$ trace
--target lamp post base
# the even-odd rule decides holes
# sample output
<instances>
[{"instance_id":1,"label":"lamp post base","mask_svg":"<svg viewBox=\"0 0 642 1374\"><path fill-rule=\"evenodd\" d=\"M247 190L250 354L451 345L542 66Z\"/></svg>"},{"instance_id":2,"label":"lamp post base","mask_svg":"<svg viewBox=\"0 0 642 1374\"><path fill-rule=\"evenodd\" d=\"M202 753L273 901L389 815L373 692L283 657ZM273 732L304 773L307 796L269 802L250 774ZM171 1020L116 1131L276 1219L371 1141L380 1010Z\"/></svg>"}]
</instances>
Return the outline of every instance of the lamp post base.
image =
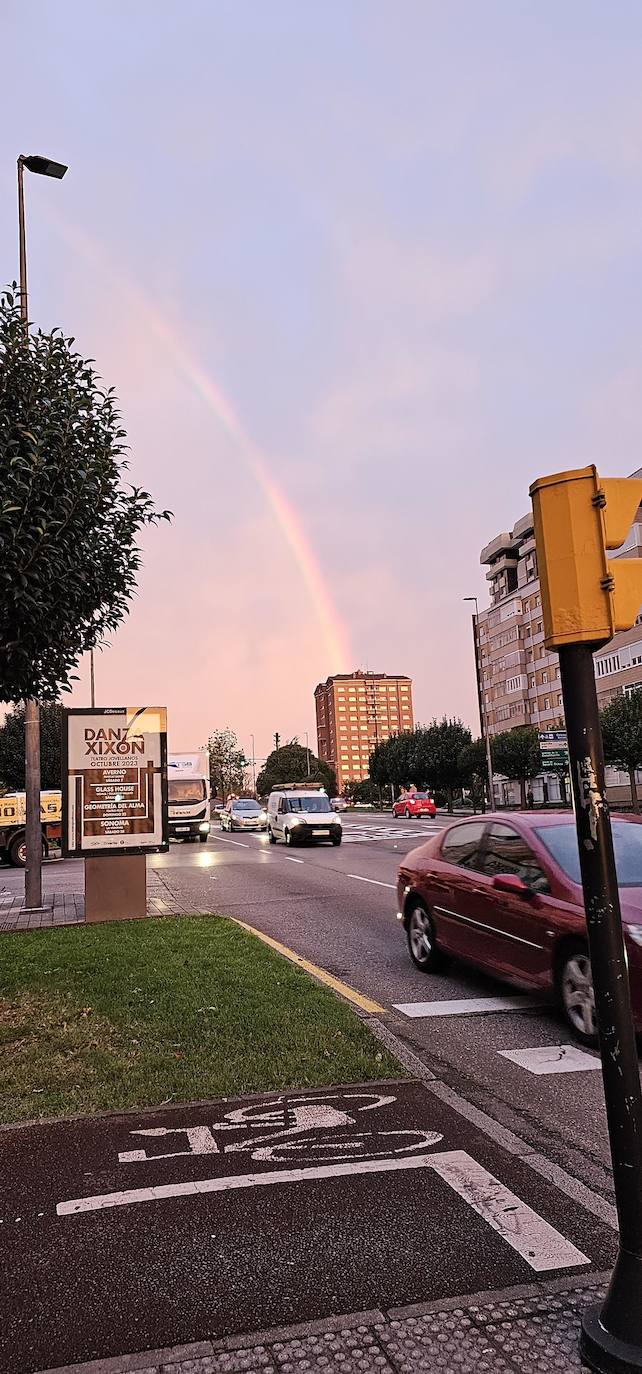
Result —
<instances>
[{"instance_id":1,"label":"lamp post base","mask_svg":"<svg viewBox=\"0 0 642 1374\"><path fill-rule=\"evenodd\" d=\"M583 1315L580 1342L581 1354L590 1368L598 1374L642 1374L642 1257L620 1250L607 1295L602 1305L589 1308Z\"/></svg>"}]
</instances>

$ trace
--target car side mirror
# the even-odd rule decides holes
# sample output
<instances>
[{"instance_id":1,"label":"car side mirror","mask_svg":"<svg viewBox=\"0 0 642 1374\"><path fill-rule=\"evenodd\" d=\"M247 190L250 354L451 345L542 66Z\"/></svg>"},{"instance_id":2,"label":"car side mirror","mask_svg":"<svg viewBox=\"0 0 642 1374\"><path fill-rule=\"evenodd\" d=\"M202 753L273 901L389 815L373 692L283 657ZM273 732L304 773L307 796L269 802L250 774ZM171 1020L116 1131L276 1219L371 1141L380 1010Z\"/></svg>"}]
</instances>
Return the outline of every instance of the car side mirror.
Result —
<instances>
[{"instance_id":1,"label":"car side mirror","mask_svg":"<svg viewBox=\"0 0 642 1374\"><path fill-rule=\"evenodd\" d=\"M514 896L519 896L523 898L531 898L534 894L531 888L524 882L522 878L515 874L495 874L492 880L492 887L497 890L501 891Z\"/></svg>"}]
</instances>

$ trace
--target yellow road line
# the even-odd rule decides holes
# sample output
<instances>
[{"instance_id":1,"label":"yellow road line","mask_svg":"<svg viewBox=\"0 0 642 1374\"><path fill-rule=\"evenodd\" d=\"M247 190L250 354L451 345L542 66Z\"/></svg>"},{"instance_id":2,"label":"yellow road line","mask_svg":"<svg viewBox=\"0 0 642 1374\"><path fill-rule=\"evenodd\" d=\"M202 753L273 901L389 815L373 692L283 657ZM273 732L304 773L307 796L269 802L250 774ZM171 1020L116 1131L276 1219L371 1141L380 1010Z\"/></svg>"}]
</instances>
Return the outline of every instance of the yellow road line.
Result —
<instances>
[{"instance_id":1,"label":"yellow road line","mask_svg":"<svg viewBox=\"0 0 642 1374\"><path fill-rule=\"evenodd\" d=\"M238 918L233 918L236 924L256 937L313 977L335 991L343 997L356 1005L362 1010L371 1014L383 1013L385 1009L378 1004L352 988L322 968L310 962L289 948Z\"/></svg>"}]
</instances>

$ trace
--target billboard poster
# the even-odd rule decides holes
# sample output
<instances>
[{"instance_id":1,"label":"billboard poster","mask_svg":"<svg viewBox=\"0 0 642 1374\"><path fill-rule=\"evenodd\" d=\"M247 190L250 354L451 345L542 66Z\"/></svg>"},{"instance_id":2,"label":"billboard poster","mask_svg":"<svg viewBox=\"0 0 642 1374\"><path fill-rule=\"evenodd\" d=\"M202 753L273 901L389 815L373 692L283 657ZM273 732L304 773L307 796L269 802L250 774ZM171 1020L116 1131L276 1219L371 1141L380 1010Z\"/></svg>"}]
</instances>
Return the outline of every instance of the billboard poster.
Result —
<instances>
[{"instance_id":1,"label":"billboard poster","mask_svg":"<svg viewBox=\"0 0 642 1374\"><path fill-rule=\"evenodd\" d=\"M69 857L158 852L168 849L167 794L166 709L157 707L74 708L66 710L63 735L63 852Z\"/></svg>"}]
</instances>

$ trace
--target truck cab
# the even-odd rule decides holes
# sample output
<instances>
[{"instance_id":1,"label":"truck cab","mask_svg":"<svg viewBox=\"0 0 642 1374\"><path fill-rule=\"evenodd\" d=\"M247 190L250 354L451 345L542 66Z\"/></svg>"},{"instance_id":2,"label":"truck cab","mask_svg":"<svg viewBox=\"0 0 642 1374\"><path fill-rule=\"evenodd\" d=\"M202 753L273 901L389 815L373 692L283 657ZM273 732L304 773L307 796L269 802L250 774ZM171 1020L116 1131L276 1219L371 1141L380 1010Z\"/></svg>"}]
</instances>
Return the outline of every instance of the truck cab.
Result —
<instances>
[{"instance_id":1,"label":"truck cab","mask_svg":"<svg viewBox=\"0 0 642 1374\"><path fill-rule=\"evenodd\" d=\"M168 754L168 821L170 838L207 843L210 827L210 794L209 755L208 750L203 749L184 754L172 753Z\"/></svg>"}]
</instances>

